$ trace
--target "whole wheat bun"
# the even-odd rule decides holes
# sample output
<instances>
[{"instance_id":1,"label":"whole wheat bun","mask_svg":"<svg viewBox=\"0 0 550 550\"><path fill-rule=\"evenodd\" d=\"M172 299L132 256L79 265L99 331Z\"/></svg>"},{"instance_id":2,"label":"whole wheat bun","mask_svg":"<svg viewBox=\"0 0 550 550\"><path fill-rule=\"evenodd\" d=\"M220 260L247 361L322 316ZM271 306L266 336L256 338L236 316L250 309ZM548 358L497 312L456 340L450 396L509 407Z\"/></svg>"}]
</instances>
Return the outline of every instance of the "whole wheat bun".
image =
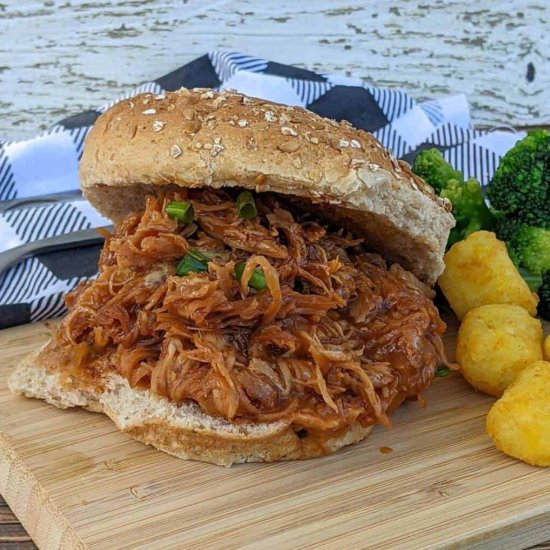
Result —
<instances>
[{"instance_id":1,"label":"whole wheat bun","mask_svg":"<svg viewBox=\"0 0 550 550\"><path fill-rule=\"evenodd\" d=\"M79 385L77 381L70 385L63 381L62 373L46 369L40 362L39 353L35 353L24 360L10 376L8 385L13 394L42 399L60 408L81 407L94 412L101 412L111 418L119 429L137 440L180 458L211 463L228 467L235 463L254 462L268 462L311 458L332 453L344 446L358 442L367 437L373 427L362 427L358 422L337 433L310 433L304 437L299 437L287 420L268 423L233 423L207 415L192 401L179 406L144 389L131 388L127 380L119 375L110 375L105 381L105 389L101 391L92 386Z\"/></svg>"},{"instance_id":2,"label":"whole wheat bun","mask_svg":"<svg viewBox=\"0 0 550 550\"><path fill-rule=\"evenodd\" d=\"M303 109L283 106L233 93L184 89L159 96L144 94L119 103L100 116L87 138L81 163L82 192L96 208L115 221L144 206L144 195L176 187L242 187L260 192L271 191L300 198L300 206L317 210L332 221L348 226L361 235L374 250L399 263L432 285L443 270L443 253L453 221L448 203L436 197L432 189L412 174L407 164L393 159L374 137L349 125L322 118ZM78 406L108 415L121 430L138 440L179 457L229 466L234 463L303 459L328 454L365 438L372 429L356 423L337 433L309 433L300 438L289 421L262 423L231 422L207 415L192 401L179 406L144 389L131 388L127 380L117 374L108 374L102 390L74 379L69 386L61 370L47 370L37 354L26 359L11 375L8 385L13 393L42 399L61 408Z\"/></svg>"},{"instance_id":3,"label":"whole wheat bun","mask_svg":"<svg viewBox=\"0 0 550 550\"><path fill-rule=\"evenodd\" d=\"M145 193L153 193L169 186L218 188L236 186L260 192L269 191L304 198L303 203L319 210L333 221L349 227L364 237L369 246L391 260L398 262L427 283L434 284L444 267L442 258L450 230L454 224L449 202L437 197L429 186L413 174L405 162L395 160L373 136L344 122L337 123L300 108L281 105L227 91L219 93L206 89L182 90L161 95L143 94L120 102L99 117L86 140L80 170L83 193L98 210L115 221L143 206Z\"/></svg>"}]
</instances>

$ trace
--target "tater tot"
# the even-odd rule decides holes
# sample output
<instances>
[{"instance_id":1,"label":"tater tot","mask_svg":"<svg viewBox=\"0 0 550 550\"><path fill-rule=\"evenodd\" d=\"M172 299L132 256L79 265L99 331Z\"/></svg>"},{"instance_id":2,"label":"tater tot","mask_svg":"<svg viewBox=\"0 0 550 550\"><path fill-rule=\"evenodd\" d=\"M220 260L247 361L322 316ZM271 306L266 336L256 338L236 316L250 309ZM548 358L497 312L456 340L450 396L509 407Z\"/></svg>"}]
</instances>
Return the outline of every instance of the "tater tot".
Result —
<instances>
[{"instance_id":1,"label":"tater tot","mask_svg":"<svg viewBox=\"0 0 550 550\"><path fill-rule=\"evenodd\" d=\"M488 433L492 438L497 449L511 456L533 465L542 466L550 466L550 363L545 361L538 361L524 369L499 400L493 406L488 414L486 426Z\"/></svg>"},{"instance_id":2,"label":"tater tot","mask_svg":"<svg viewBox=\"0 0 550 550\"><path fill-rule=\"evenodd\" d=\"M532 315L536 314L538 299L537 295L532 293L509 257L505 244L497 239L494 233L483 231L478 231L470 235L464 240L453 245L445 256L445 270L439 281L439 285L453 310L461 320L468 311L476 307L487 304L509 303L521 305Z\"/></svg>"},{"instance_id":3,"label":"tater tot","mask_svg":"<svg viewBox=\"0 0 550 550\"><path fill-rule=\"evenodd\" d=\"M456 359L460 365L463 376L474 387L490 395L500 396L522 369L534 362L542 359L543 332L541 323L538 319L531 317L525 309L513 304L490 304L473 309L467 313L458 331Z\"/></svg>"},{"instance_id":4,"label":"tater tot","mask_svg":"<svg viewBox=\"0 0 550 550\"><path fill-rule=\"evenodd\" d=\"M550 335L545 338L543 348L544 358L546 361L550 361Z\"/></svg>"}]
</instances>

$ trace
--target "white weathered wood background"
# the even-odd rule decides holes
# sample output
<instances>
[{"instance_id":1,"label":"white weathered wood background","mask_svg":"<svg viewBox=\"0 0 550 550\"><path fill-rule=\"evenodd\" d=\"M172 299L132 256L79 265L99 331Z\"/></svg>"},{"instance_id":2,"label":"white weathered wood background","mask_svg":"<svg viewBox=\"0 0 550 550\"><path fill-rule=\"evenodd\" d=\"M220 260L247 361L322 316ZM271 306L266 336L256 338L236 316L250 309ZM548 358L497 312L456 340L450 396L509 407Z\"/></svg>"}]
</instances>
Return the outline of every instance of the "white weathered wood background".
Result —
<instances>
[{"instance_id":1,"label":"white weathered wood background","mask_svg":"<svg viewBox=\"0 0 550 550\"><path fill-rule=\"evenodd\" d=\"M142 81L154 79L213 49L228 48L320 71L357 76L377 85L405 88L419 100L462 91L468 95L476 125L550 125L550 0L276 0L99 0L0 0L0 136L6 138L30 137L62 117L105 102Z\"/></svg>"}]
</instances>

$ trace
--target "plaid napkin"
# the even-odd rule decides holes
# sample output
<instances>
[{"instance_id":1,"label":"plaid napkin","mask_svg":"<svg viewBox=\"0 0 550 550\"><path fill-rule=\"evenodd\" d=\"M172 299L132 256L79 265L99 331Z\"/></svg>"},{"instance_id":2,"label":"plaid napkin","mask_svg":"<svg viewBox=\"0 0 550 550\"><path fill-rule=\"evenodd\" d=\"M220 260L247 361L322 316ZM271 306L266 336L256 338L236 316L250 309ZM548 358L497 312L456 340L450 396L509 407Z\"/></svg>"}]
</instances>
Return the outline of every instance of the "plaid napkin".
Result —
<instances>
[{"instance_id":1,"label":"plaid napkin","mask_svg":"<svg viewBox=\"0 0 550 550\"><path fill-rule=\"evenodd\" d=\"M64 119L33 139L21 141L0 141L0 213L4 201L79 189L78 166L85 137L99 115L118 101L142 92L159 93L185 87L209 87L217 89L235 89L246 94L286 104L305 107L323 116L338 120L345 119L357 127L371 132L397 156L411 162L421 149L436 147L466 177L474 177L486 185L491 178L499 159L524 134L506 130L481 131L472 129L467 101L464 94L418 103L404 91L376 87L357 79L318 73L235 52L217 51L201 57L154 81L147 82L106 104ZM31 258L0 274L0 328L58 316L64 312L63 296L81 281L94 275L97 271L98 245L78 249L44 254ZM0 252L27 242L68 232L109 224L77 194L73 199L57 203L11 208L0 214Z\"/></svg>"}]
</instances>

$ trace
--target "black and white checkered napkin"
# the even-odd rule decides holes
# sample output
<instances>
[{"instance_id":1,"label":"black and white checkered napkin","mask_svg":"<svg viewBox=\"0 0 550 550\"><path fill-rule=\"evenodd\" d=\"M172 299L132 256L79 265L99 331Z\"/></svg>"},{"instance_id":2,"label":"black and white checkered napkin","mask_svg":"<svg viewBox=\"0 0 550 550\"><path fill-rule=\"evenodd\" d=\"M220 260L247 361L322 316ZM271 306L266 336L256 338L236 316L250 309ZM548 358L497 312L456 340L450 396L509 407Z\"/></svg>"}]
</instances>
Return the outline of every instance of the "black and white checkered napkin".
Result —
<instances>
[{"instance_id":1,"label":"black and white checkered napkin","mask_svg":"<svg viewBox=\"0 0 550 550\"><path fill-rule=\"evenodd\" d=\"M250 95L282 103L305 107L321 115L338 120L345 119L357 127L371 132L398 157L411 161L419 150L436 146L456 168L486 184L491 178L500 157L524 134L507 131L481 131L472 129L467 101L463 94L417 104L405 91L374 87L357 79L317 73L234 52L217 51L201 57L167 75L138 87L112 102L64 119L36 138L23 141L0 141L0 212L3 201L79 189L78 163L81 156L84 138L99 115L119 100L143 92L159 93L185 87L231 88ZM82 280L95 275L99 246L38 255L0 274L0 328L48 318L64 313L63 296ZM10 209L0 214L0 252L27 242L67 232L108 224L84 199L78 197L73 200L31 207Z\"/></svg>"}]
</instances>

